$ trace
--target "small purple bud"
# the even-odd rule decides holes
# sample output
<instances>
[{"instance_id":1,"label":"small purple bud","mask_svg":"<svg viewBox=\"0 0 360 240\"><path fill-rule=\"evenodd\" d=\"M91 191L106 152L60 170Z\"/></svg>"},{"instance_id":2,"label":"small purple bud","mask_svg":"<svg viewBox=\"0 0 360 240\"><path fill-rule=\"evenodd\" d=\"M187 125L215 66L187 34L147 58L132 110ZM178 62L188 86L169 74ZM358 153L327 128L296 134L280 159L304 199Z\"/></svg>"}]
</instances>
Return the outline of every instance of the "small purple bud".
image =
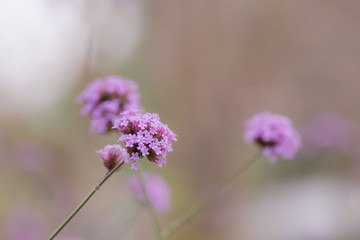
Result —
<instances>
[{"instance_id":1,"label":"small purple bud","mask_svg":"<svg viewBox=\"0 0 360 240\"><path fill-rule=\"evenodd\" d=\"M99 153L99 154L103 161L105 167L110 171L115 167L123 160L127 159L127 154L125 149L124 149L119 145L107 145L102 149L95 152Z\"/></svg>"}]
</instances>

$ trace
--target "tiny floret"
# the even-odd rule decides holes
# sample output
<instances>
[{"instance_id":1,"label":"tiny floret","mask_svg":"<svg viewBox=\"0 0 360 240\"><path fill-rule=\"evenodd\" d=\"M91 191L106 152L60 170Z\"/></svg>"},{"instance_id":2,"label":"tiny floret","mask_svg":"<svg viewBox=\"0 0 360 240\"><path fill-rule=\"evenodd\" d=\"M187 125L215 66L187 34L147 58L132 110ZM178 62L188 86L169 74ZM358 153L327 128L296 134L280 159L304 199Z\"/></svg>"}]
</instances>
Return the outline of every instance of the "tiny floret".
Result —
<instances>
[{"instance_id":1,"label":"tiny floret","mask_svg":"<svg viewBox=\"0 0 360 240\"><path fill-rule=\"evenodd\" d=\"M119 139L119 141L123 142L129 155L127 162L131 162L132 169L137 169L137 160L141 158L146 157L152 162L156 163L160 167L166 164L166 159L167 153L172 151L172 141L177 141L176 136L166 125L161 122L158 114L148 113L143 114L135 111L127 111L122 113L117 121L115 122L114 127L123 134Z\"/></svg>"},{"instance_id":2,"label":"tiny floret","mask_svg":"<svg viewBox=\"0 0 360 240\"><path fill-rule=\"evenodd\" d=\"M246 123L245 140L250 143L257 143L263 150L263 154L269 158L270 162L276 163L279 155L280 156L288 160L293 159L296 153L301 145L300 137L296 131L292 126L291 121L287 117L279 115L273 114L268 113L270 112L264 112L251 117Z\"/></svg>"},{"instance_id":3,"label":"tiny floret","mask_svg":"<svg viewBox=\"0 0 360 240\"><path fill-rule=\"evenodd\" d=\"M81 114L90 116L92 119L89 131L92 133L103 133L111 130L114 121L121 112L134 109L140 109L140 97L137 91L138 87L136 83L130 80L121 77L113 76L109 76L104 79L97 79L86 87L77 98L77 102L82 105Z\"/></svg>"},{"instance_id":4,"label":"tiny floret","mask_svg":"<svg viewBox=\"0 0 360 240\"><path fill-rule=\"evenodd\" d=\"M125 149L124 149L119 145L107 145L102 149L96 152L99 154L103 161L104 166L110 171L115 167L123 160L127 159L127 153Z\"/></svg>"},{"instance_id":5,"label":"tiny floret","mask_svg":"<svg viewBox=\"0 0 360 240\"><path fill-rule=\"evenodd\" d=\"M171 203L171 192L169 187L167 183L164 178L159 175L147 173L144 173L143 177L144 177L145 184L149 199L155 211L159 213L163 213L169 210ZM132 175L129 179L127 183L128 188L130 193L136 198L143 204L145 205L146 201L144 193L141 185L139 180L136 175Z\"/></svg>"}]
</instances>

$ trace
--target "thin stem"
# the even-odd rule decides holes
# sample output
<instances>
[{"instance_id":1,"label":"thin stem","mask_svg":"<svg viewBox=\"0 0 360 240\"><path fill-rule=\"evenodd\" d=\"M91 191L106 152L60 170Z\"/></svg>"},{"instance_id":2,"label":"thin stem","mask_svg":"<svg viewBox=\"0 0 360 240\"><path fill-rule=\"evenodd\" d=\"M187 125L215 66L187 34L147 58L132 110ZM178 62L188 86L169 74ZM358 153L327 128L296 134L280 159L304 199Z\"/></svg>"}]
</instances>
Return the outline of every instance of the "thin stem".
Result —
<instances>
[{"instance_id":1,"label":"thin stem","mask_svg":"<svg viewBox=\"0 0 360 240\"><path fill-rule=\"evenodd\" d=\"M208 205L209 201L213 199L220 191L226 185L234 181L238 175L242 173L250 167L256 160L260 158L261 154L261 151L260 153L256 153L253 157L249 158L246 162L242 163L236 170L229 175L222 181L202 200L195 205L191 208L183 215L174 222L163 234L163 240L167 239L195 216Z\"/></svg>"},{"instance_id":2,"label":"thin stem","mask_svg":"<svg viewBox=\"0 0 360 240\"><path fill-rule=\"evenodd\" d=\"M89 200L100 188L110 177L113 173L120 169L124 165L124 161L122 161L114 168L111 171L107 172L99 183L99 184L94 187L94 188L89 194L82 202L68 217L56 230L53 234L49 239L50 240L54 239L61 231L71 220L80 210Z\"/></svg>"},{"instance_id":3,"label":"thin stem","mask_svg":"<svg viewBox=\"0 0 360 240\"><path fill-rule=\"evenodd\" d=\"M156 237L157 240L163 240L163 237L162 237L160 228L157 216L153 208L152 204L150 200L149 195L147 190L145 181L141 171L140 166L137 172L137 175L139 179L142 190L144 194L149 212L153 226Z\"/></svg>"}]
</instances>

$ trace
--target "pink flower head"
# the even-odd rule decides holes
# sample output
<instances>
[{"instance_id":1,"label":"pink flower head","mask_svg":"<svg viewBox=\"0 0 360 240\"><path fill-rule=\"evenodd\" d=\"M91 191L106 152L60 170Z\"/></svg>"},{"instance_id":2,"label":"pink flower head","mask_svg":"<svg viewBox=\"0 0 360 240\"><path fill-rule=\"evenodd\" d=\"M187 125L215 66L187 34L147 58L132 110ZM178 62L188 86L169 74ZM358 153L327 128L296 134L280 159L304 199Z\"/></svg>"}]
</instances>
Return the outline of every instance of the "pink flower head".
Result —
<instances>
[{"instance_id":1,"label":"pink flower head","mask_svg":"<svg viewBox=\"0 0 360 240\"><path fill-rule=\"evenodd\" d=\"M126 111L121 114L119 119L115 122L114 127L124 134L118 139L124 143L129 154L129 159L126 161L132 163L132 169L137 169L137 164L136 160L145 156L152 162L156 163L161 168L166 162L166 157L167 153L172 151L172 141L177 141L176 136L166 125L161 122L158 114L148 113L143 114L133 111Z\"/></svg>"},{"instance_id":2,"label":"pink flower head","mask_svg":"<svg viewBox=\"0 0 360 240\"><path fill-rule=\"evenodd\" d=\"M303 146L302 151L303 155L308 158L313 157L320 152L331 149L341 152L345 153L349 152L350 142L352 141L351 134L354 130L352 125L347 121L339 115L328 113L324 113L313 116L300 130L300 134L303 142Z\"/></svg>"},{"instance_id":3,"label":"pink flower head","mask_svg":"<svg viewBox=\"0 0 360 240\"><path fill-rule=\"evenodd\" d=\"M83 105L81 112L82 115L89 115L92 119L90 126L90 133L103 133L111 130L114 121L121 112L133 109L140 109L140 98L137 89L138 87L136 83L130 80L121 77L113 76L109 76L104 79L97 79L92 83L88 84L86 88L81 93L77 98L77 102Z\"/></svg>"},{"instance_id":4,"label":"pink flower head","mask_svg":"<svg viewBox=\"0 0 360 240\"><path fill-rule=\"evenodd\" d=\"M23 170L31 172L45 173L46 172L53 167L54 159L53 153L46 147L43 143L35 141L23 140L25 141L20 141L15 144L13 149L20 164Z\"/></svg>"},{"instance_id":5,"label":"pink flower head","mask_svg":"<svg viewBox=\"0 0 360 240\"><path fill-rule=\"evenodd\" d=\"M149 196L149 199L155 211L161 213L166 212L170 208L171 200L171 194L170 189L168 185L164 179L159 175L154 174L144 173L144 179L147 192ZM133 195L140 201L144 204L146 204L146 200L139 180L136 175L132 175L129 179L127 183L128 188L131 194Z\"/></svg>"},{"instance_id":6,"label":"pink flower head","mask_svg":"<svg viewBox=\"0 0 360 240\"><path fill-rule=\"evenodd\" d=\"M107 145L102 149L96 152L99 153L103 161L105 167L110 171L116 166L124 159L125 159L129 158L126 156L128 155L125 149L124 149L119 145Z\"/></svg>"},{"instance_id":7,"label":"pink flower head","mask_svg":"<svg viewBox=\"0 0 360 240\"><path fill-rule=\"evenodd\" d=\"M263 154L268 157L271 162L276 162L279 155L286 159L292 159L300 147L301 143L299 136L295 129L293 128L290 120L286 117L280 115L272 114L267 112L263 112L254 116L247 121L246 124L245 138L247 142L252 143L256 143L260 145L263 149Z\"/></svg>"},{"instance_id":8,"label":"pink flower head","mask_svg":"<svg viewBox=\"0 0 360 240\"><path fill-rule=\"evenodd\" d=\"M23 239L32 240L45 239L47 234L46 231L48 224L44 215L37 211L36 211L21 207L19 207L15 210L11 211L9 215L5 218L6 220L5 224L6 228L5 231L6 235L5 239L12 240L25 240Z\"/></svg>"}]
</instances>

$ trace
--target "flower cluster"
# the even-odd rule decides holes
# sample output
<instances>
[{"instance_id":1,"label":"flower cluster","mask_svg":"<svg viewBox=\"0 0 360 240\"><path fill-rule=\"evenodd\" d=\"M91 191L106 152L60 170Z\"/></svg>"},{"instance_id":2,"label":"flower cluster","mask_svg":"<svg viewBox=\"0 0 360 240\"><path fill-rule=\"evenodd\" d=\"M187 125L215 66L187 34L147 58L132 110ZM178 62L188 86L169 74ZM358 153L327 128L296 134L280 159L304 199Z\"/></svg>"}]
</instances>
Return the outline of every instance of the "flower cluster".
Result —
<instances>
[{"instance_id":1,"label":"flower cluster","mask_svg":"<svg viewBox=\"0 0 360 240\"><path fill-rule=\"evenodd\" d=\"M245 139L250 143L254 142L260 145L263 149L263 154L268 157L271 162L276 162L279 155L286 159L292 159L300 147L301 143L299 136L295 129L293 128L290 120L286 117L280 115L272 114L267 112L263 112L254 116L246 122Z\"/></svg>"},{"instance_id":2,"label":"flower cluster","mask_svg":"<svg viewBox=\"0 0 360 240\"><path fill-rule=\"evenodd\" d=\"M166 181L159 175L147 173L144 173L144 177L145 185L150 201L156 212L161 213L166 212L170 208L171 200L171 194L170 189ZM130 193L140 201L141 203L146 204L146 201L142 187L140 182L136 175L132 175L129 179L127 183L128 188Z\"/></svg>"},{"instance_id":3,"label":"flower cluster","mask_svg":"<svg viewBox=\"0 0 360 240\"><path fill-rule=\"evenodd\" d=\"M303 157L308 158L313 158L319 153L325 150L339 151L346 155L349 152L352 140L352 134L354 131L353 127L351 123L347 121L339 115L328 113L324 113L313 116L300 130L300 134L302 139L303 145L303 149L302 153Z\"/></svg>"},{"instance_id":4,"label":"flower cluster","mask_svg":"<svg viewBox=\"0 0 360 240\"><path fill-rule=\"evenodd\" d=\"M3 219L5 220L4 224L4 238L10 240L21 240L25 239L30 240L46 239L46 230L48 222L45 217L45 216L40 213L41 212L19 206L17 208L11 211L8 216Z\"/></svg>"},{"instance_id":5,"label":"flower cluster","mask_svg":"<svg viewBox=\"0 0 360 240\"><path fill-rule=\"evenodd\" d=\"M124 149L119 145L107 145L102 149L96 152L101 156L105 167L110 171L115 167L123 160L127 159L127 153L125 149Z\"/></svg>"},{"instance_id":6,"label":"flower cluster","mask_svg":"<svg viewBox=\"0 0 360 240\"><path fill-rule=\"evenodd\" d=\"M155 163L161 168L166 162L166 157L167 153L172 151L172 141L177 141L176 136L166 125L161 122L158 114L148 113L142 114L135 111L126 111L121 114L119 119L115 122L114 127L124 134L118 139L125 144L129 157L126 162L131 162L132 166L131 169L137 169L138 166L136 161L140 158L147 157L150 161Z\"/></svg>"},{"instance_id":7,"label":"flower cluster","mask_svg":"<svg viewBox=\"0 0 360 240\"><path fill-rule=\"evenodd\" d=\"M121 112L133 109L140 109L140 97L137 91L138 87L136 83L130 80L121 77L109 76L104 79L97 79L92 83L88 84L86 88L77 98L77 102L83 105L81 112L82 115L89 115L92 119L89 132L93 133L103 133L111 130L114 121Z\"/></svg>"}]
</instances>

